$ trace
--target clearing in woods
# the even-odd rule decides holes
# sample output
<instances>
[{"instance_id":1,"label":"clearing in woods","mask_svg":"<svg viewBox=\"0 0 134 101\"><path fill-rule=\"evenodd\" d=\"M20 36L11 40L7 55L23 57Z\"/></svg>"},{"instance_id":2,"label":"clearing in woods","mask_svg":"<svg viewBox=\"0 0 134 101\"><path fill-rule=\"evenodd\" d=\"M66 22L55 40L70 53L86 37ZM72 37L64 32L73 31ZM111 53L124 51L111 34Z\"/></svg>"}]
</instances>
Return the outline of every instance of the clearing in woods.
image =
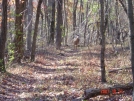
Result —
<instances>
[{"instance_id":1,"label":"clearing in woods","mask_svg":"<svg viewBox=\"0 0 134 101\"><path fill-rule=\"evenodd\" d=\"M60 54L58 53L52 48L45 49L47 50L43 52L38 52L36 56L36 61L32 63L26 62L25 62L20 65L13 65L9 68L7 69L8 73L5 73L7 74L1 76L0 81L0 101L71 101L71 100L82 96L85 89L92 88L101 88L116 84L123 84L128 83L132 81L131 70L132 69L128 70L117 71L113 73L109 73L107 72L114 69L130 67L129 53L127 49L127 51L121 51L118 53L114 54L111 47L107 47L106 50L106 63L107 79L108 83L104 84L101 83L100 61L100 46L96 46L89 49L85 48L81 48L79 47L77 51L69 48L70 47L64 47ZM88 101L106 101L109 99L113 99L110 101L127 101L131 100L131 91L121 95L116 95L111 97L107 96L100 96L93 98L92 98Z\"/></svg>"}]
</instances>

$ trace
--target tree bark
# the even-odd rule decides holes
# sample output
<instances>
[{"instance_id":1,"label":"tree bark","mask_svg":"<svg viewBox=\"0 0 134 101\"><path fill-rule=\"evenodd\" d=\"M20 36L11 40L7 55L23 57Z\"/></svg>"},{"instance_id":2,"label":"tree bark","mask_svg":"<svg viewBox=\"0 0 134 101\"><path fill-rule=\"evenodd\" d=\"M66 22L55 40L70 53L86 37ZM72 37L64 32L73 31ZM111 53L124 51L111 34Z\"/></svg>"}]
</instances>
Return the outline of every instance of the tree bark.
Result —
<instances>
[{"instance_id":1,"label":"tree bark","mask_svg":"<svg viewBox=\"0 0 134 101\"><path fill-rule=\"evenodd\" d=\"M123 8L126 14L127 14L127 9L122 0L119 0L119 1Z\"/></svg>"},{"instance_id":2,"label":"tree bark","mask_svg":"<svg viewBox=\"0 0 134 101\"><path fill-rule=\"evenodd\" d=\"M86 20L84 33L84 47L86 44L86 35L87 31L88 19L88 14L89 4L87 2L86 9Z\"/></svg>"},{"instance_id":3,"label":"tree bark","mask_svg":"<svg viewBox=\"0 0 134 101\"><path fill-rule=\"evenodd\" d=\"M129 21L130 35L130 41L131 47L130 45L131 57L131 65L132 69L133 81L134 82L134 24L133 11L133 5L132 0L128 0L128 15ZM134 88L133 90L133 101L134 101ZM134 87L134 83L133 84L133 89Z\"/></svg>"},{"instance_id":4,"label":"tree bark","mask_svg":"<svg viewBox=\"0 0 134 101\"><path fill-rule=\"evenodd\" d=\"M99 89L89 89L85 90L84 95L84 100L88 100L90 98L95 97L99 95L116 95L124 93L124 91L130 90L133 89L132 85L134 84L130 83L129 84L121 85L116 85L112 87L103 88Z\"/></svg>"},{"instance_id":5,"label":"tree bark","mask_svg":"<svg viewBox=\"0 0 134 101\"><path fill-rule=\"evenodd\" d=\"M66 34L65 35L65 44L67 47L68 42L67 44L68 40L68 22L67 15L68 17L67 13L65 5L66 7L66 2L68 5L68 0L64 0L64 5L65 9L64 7L65 11L64 10L65 14L64 17L65 15L65 27L67 28L64 29Z\"/></svg>"},{"instance_id":6,"label":"tree bark","mask_svg":"<svg viewBox=\"0 0 134 101\"><path fill-rule=\"evenodd\" d=\"M75 31L76 27L76 12L77 8L78 0L74 0L73 13L73 31Z\"/></svg>"},{"instance_id":7,"label":"tree bark","mask_svg":"<svg viewBox=\"0 0 134 101\"><path fill-rule=\"evenodd\" d=\"M7 30L7 0L2 0L2 19L1 28L0 41L0 49L1 47L0 52L0 72L6 72L5 65L4 57L5 47L6 40Z\"/></svg>"},{"instance_id":8,"label":"tree bark","mask_svg":"<svg viewBox=\"0 0 134 101\"><path fill-rule=\"evenodd\" d=\"M32 51L31 50L31 43L32 29L32 23L33 11L33 7L32 0L28 0L28 32L26 38L27 36L26 43L27 41L26 46L26 50Z\"/></svg>"},{"instance_id":9,"label":"tree bark","mask_svg":"<svg viewBox=\"0 0 134 101\"><path fill-rule=\"evenodd\" d=\"M50 32L51 30L50 35L50 42L48 43L53 44L54 44L54 40L55 28L55 0L53 0L52 3L52 19L51 24L51 28Z\"/></svg>"},{"instance_id":10,"label":"tree bark","mask_svg":"<svg viewBox=\"0 0 134 101\"><path fill-rule=\"evenodd\" d=\"M21 2L18 0L14 1L16 2L16 12L15 25L15 29L16 33L15 31L14 45L15 43L14 52L14 58L13 62L21 63L21 60L23 56L24 47L23 44L23 18L24 12L26 5L26 0L25 1L21 1Z\"/></svg>"},{"instance_id":11,"label":"tree bark","mask_svg":"<svg viewBox=\"0 0 134 101\"><path fill-rule=\"evenodd\" d=\"M62 0L60 0L58 1L57 10L57 30L56 43L56 49L58 49L59 50L61 46L62 36L62 27L63 23L62 16Z\"/></svg>"},{"instance_id":12,"label":"tree bark","mask_svg":"<svg viewBox=\"0 0 134 101\"><path fill-rule=\"evenodd\" d=\"M46 25L45 23L46 27L46 37L47 43L48 45L50 40L50 36L51 24L51 11L52 13L51 9L46 9L44 10L45 12L45 21ZM50 8L51 4L52 6L52 1L54 0L43 0L44 6L45 4L46 6L46 8ZM48 5L46 5L46 4L47 4Z\"/></svg>"},{"instance_id":13,"label":"tree bark","mask_svg":"<svg viewBox=\"0 0 134 101\"><path fill-rule=\"evenodd\" d=\"M101 42L101 61L100 59L101 67L101 80L102 82L106 82L106 77L105 64L105 35L104 26L105 28L104 23L104 0L100 0L101 12L101 18L100 31L102 37Z\"/></svg>"},{"instance_id":14,"label":"tree bark","mask_svg":"<svg viewBox=\"0 0 134 101\"><path fill-rule=\"evenodd\" d=\"M32 63L35 59L35 55L36 45L37 33L38 29L39 19L41 11L41 5L43 0L39 0L37 10L36 18L34 32L32 45L31 56L31 61Z\"/></svg>"}]
</instances>

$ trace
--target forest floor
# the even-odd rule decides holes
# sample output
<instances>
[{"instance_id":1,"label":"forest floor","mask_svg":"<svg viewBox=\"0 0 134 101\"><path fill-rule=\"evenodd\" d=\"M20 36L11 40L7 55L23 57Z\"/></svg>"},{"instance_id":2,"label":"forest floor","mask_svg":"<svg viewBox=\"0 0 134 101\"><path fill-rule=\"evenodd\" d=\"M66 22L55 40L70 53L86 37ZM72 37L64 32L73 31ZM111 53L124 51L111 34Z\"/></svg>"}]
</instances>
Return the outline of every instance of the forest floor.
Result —
<instances>
[{"instance_id":1,"label":"forest floor","mask_svg":"<svg viewBox=\"0 0 134 101\"><path fill-rule=\"evenodd\" d=\"M119 53L115 54L110 46L106 46L106 71L107 71L106 75L107 83L101 83L101 79L100 58L100 46L94 46L89 49L86 47L79 47L77 51L72 48L68 47L63 47L61 53L50 47L48 48L44 51L40 51L37 53L35 62L29 63L31 62L23 62L23 63L19 65L15 64L7 68L7 73L4 73L6 74L0 76L0 101L72 101L72 100L82 96L84 92L85 89L92 88L101 88L106 87L117 84L125 84L131 82L132 82L132 78L131 69L125 70L125 69L120 71L109 73L108 71L116 69L130 67L129 51L123 51L119 50ZM94 98L91 98L87 101L131 101L132 99L132 91L128 91L120 95L115 95L111 97L107 96L109 95L98 96Z\"/></svg>"}]
</instances>

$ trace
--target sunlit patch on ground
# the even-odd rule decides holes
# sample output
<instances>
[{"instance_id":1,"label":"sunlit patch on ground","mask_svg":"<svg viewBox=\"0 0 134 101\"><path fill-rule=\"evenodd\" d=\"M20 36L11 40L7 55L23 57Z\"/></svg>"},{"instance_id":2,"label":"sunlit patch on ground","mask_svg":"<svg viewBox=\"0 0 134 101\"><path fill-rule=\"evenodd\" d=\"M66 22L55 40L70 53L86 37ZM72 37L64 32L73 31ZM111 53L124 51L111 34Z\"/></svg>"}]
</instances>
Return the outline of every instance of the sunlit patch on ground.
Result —
<instances>
[{"instance_id":1,"label":"sunlit patch on ground","mask_svg":"<svg viewBox=\"0 0 134 101\"><path fill-rule=\"evenodd\" d=\"M132 69L126 70L121 70L114 73L109 73L108 71L119 68L123 68L130 67L129 52L125 51L120 54L113 54L111 48L107 48L106 55L106 72L107 70L106 76L108 83L106 84L102 84L101 81L100 57L100 47L98 46L99 47L90 48L90 50L86 48L82 50L81 48L77 51L76 51L69 49L62 50L62 55L58 53L55 51L47 49L47 51L43 53L37 54L35 63L24 63L20 65L16 65L7 69L8 73L2 76L1 75L0 82L1 80L0 87L0 101L16 101L20 100L29 101L65 101L73 99L80 97L82 97L83 94L85 89L92 88L101 88L116 84L123 84L128 83L132 81L131 70ZM108 101L108 99L111 99L111 101L131 101L131 90L130 92L126 92L125 94L109 97L110 96L100 96L93 98L92 98L88 101Z\"/></svg>"}]
</instances>

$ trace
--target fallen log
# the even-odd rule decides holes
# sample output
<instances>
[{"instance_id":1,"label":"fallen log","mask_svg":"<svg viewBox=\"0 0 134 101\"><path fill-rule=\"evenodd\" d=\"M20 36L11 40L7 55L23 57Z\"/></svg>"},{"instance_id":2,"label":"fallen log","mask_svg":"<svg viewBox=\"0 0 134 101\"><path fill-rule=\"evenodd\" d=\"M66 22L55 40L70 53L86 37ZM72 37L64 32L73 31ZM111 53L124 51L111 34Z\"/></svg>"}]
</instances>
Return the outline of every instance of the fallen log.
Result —
<instances>
[{"instance_id":1,"label":"fallen log","mask_svg":"<svg viewBox=\"0 0 134 101\"><path fill-rule=\"evenodd\" d=\"M108 71L110 72L108 73L115 73L121 70L126 70L124 69L128 70L126 69L131 69L131 67L126 67L128 68L120 68Z\"/></svg>"},{"instance_id":2,"label":"fallen log","mask_svg":"<svg viewBox=\"0 0 134 101\"><path fill-rule=\"evenodd\" d=\"M99 95L110 95L123 94L125 91L130 90L134 87L133 86L132 87L133 83L128 83L130 84L120 85L116 85L112 87L110 87L99 89L88 89L84 91L84 95L83 99L86 100L88 100L90 98L95 97Z\"/></svg>"}]
</instances>

